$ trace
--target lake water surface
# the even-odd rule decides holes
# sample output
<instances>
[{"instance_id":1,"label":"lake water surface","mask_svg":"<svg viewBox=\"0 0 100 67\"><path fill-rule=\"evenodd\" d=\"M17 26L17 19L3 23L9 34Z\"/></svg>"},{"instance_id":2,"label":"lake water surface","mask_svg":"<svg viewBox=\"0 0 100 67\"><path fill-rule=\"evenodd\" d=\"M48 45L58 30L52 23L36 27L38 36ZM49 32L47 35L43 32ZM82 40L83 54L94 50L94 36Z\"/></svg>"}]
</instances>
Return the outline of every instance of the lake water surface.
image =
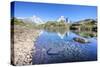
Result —
<instances>
[{"instance_id":1,"label":"lake water surface","mask_svg":"<svg viewBox=\"0 0 100 67\"><path fill-rule=\"evenodd\" d=\"M33 56L33 64L41 64L52 63L56 63L69 62L84 61L93 61L97 59L97 37L90 37L86 38L79 35L71 31L64 32L63 34L58 32L52 32L44 31L44 30L40 32L40 34L35 43L35 54ZM78 37L89 40L89 42L87 43L83 43L77 42L73 40L74 37Z\"/></svg>"}]
</instances>

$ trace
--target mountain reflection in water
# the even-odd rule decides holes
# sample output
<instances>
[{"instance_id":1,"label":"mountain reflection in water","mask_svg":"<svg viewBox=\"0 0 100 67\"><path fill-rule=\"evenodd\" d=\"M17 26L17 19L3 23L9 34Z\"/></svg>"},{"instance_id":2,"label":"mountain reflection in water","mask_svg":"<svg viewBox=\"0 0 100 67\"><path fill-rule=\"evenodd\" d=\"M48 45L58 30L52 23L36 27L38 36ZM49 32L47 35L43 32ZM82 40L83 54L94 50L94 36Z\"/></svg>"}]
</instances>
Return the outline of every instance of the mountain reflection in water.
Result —
<instances>
[{"instance_id":1,"label":"mountain reflection in water","mask_svg":"<svg viewBox=\"0 0 100 67\"><path fill-rule=\"evenodd\" d=\"M83 61L89 61L93 60L92 61L97 59L97 42L96 38L98 37L95 36L90 37L88 38L81 35L84 35L84 31L82 34L82 31L80 36L79 32L66 31L57 32L56 30L56 32L44 30L43 29L40 33L40 34L35 43L35 52L33 56L33 64L38 64L53 63L57 63L68 62ZM76 38L74 37L81 38L89 40L89 43L83 43L77 42L74 40L72 39L74 38ZM89 36L88 34L86 35L85 33L85 36Z\"/></svg>"}]
</instances>

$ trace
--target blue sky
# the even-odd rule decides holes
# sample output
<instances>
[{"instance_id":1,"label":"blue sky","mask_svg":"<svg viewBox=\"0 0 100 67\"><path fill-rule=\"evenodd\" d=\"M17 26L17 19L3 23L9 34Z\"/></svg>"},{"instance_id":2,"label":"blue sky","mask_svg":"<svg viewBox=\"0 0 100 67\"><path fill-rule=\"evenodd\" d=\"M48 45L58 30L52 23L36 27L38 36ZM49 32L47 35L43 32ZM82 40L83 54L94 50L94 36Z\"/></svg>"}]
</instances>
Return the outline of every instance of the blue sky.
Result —
<instances>
[{"instance_id":1,"label":"blue sky","mask_svg":"<svg viewBox=\"0 0 100 67\"><path fill-rule=\"evenodd\" d=\"M39 17L45 21L52 20L56 20L61 16L65 16L67 19L67 17L72 21L76 21L84 19L93 18L94 20L97 16L97 7L95 6L85 6L75 5L71 5L57 4L50 4L44 3L46 4L40 3L35 3L31 2L33 3L29 2L15 2L11 3L14 4L14 8L11 9L12 15L13 16L14 14L14 17L19 17L23 18L32 17L34 15ZM12 5L11 7L13 7Z\"/></svg>"}]
</instances>

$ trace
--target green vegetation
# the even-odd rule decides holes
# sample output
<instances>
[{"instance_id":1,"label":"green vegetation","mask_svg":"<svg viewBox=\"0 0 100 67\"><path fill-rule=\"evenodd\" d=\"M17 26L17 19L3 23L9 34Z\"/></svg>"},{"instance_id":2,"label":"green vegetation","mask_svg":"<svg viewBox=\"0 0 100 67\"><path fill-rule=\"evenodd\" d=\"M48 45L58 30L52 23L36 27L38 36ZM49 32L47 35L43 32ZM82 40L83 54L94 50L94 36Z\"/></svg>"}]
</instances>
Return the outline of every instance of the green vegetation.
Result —
<instances>
[{"instance_id":1,"label":"green vegetation","mask_svg":"<svg viewBox=\"0 0 100 67\"><path fill-rule=\"evenodd\" d=\"M97 31L97 21L91 19L88 19L81 21L71 24L70 29L74 30L78 30L87 31L85 30L90 31Z\"/></svg>"},{"instance_id":2,"label":"green vegetation","mask_svg":"<svg viewBox=\"0 0 100 67\"><path fill-rule=\"evenodd\" d=\"M53 21L49 21L43 25L43 28L47 30L51 29L57 31L55 30L65 29L69 29L69 24L62 21L61 22Z\"/></svg>"},{"instance_id":3,"label":"green vegetation","mask_svg":"<svg viewBox=\"0 0 100 67\"><path fill-rule=\"evenodd\" d=\"M24 27L25 23L23 21L16 18L12 18L11 21L11 25L23 25Z\"/></svg>"},{"instance_id":4,"label":"green vegetation","mask_svg":"<svg viewBox=\"0 0 100 67\"><path fill-rule=\"evenodd\" d=\"M29 28L37 28L37 25L34 23L27 23L29 22L26 23L21 20L22 19L12 18L11 20L11 24L12 26L15 25L23 26Z\"/></svg>"},{"instance_id":5,"label":"green vegetation","mask_svg":"<svg viewBox=\"0 0 100 67\"><path fill-rule=\"evenodd\" d=\"M23 26L29 28L33 29L31 28L39 29L43 29L47 31L54 32L61 32L61 33L65 31L72 30L76 31L74 30L80 31L84 31L84 34L83 32L78 32L78 35L85 37L92 37L97 36L97 21L96 20L88 19L80 21L70 24L66 22L66 23L63 21L58 22L56 21L47 21L47 22L43 24L39 24L26 22L26 23L21 20L22 19L12 18L11 21L11 25L18 25ZM89 32L93 31L95 33L86 33L85 31L91 31ZM77 35L77 32L76 33Z\"/></svg>"}]
</instances>

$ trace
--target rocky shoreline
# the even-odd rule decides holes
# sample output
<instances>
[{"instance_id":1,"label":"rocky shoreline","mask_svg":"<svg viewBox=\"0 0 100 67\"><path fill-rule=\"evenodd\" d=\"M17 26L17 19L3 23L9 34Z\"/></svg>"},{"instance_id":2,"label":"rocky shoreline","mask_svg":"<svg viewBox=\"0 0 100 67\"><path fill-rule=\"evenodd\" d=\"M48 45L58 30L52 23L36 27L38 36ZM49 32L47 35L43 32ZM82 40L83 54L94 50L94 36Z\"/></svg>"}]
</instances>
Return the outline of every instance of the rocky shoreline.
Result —
<instances>
[{"instance_id":1,"label":"rocky shoreline","mask_svg":"<svg viewBox=\"0 0 100 67\"><path fill-rule=\"evenodd\" d=\"M34 42L35 42L37 37L38 37L40 31L35 29L31 29L24 26L16 25L15 25L13 29L15 30L13 31L11 30L12 33L11 38L11 64L16 65L28 65L32 64L32 56L34 53L35 45L34 47Z\"/></svg>"}]
</instances>

